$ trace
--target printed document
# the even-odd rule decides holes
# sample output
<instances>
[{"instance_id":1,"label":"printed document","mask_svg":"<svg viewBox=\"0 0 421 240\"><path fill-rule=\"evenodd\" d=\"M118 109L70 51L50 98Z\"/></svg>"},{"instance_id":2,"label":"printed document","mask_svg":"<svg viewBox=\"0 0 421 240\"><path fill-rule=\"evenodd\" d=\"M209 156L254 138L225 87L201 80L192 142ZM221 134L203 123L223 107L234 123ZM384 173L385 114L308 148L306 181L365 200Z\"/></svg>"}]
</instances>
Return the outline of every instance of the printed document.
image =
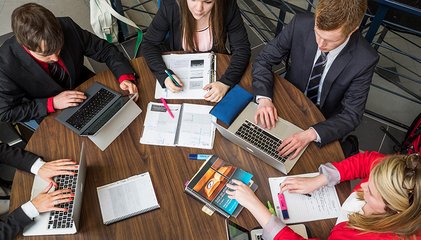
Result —
<instances>
[{"instance_id":1,"label":"printed document","mask_svg":"<svg viewBox=\"0 0 421 240\"><path fill-rule=\"evenodd\" d=\"M215 128L212 122L216 122L216 118L208 113L213 106L192 104L167 104L174 116L174 119L170 117L162 103L156 103L150 102L148 106L146 117L144 124L144 128L140 143L145 144L168 146L178 146L208 149L212 149L215 135Z\"/></svg>"},{"instance_id":2,"label":"printed document","mask_svg":"<svg viewBox=\"0 0 421 240\"><path fill-rule=\"evenodd\" d=\"M295 194L285 191L284 194L286 202L289 219L283 219L278 198L278 194L280 190L280 185L287 177L313 177L319 175L319 173L309 173L298 175L285 177L269 178L269 183L276 213L285 223L290 224L324 219L337 218L339 215L341 207L335 187L331 187L325 186L311 193L311 197L301 194Z\"/></svg>"},{"instance_id":3,"label":"printed document","mask_svg":"<svg viewBox=\"0 0 421 240\"><path fill-rule=\"evenodd\" d=\"M167 68L173 71L176 76L183 82L183 91L176 93L171 92L165 88L162 88L158 81L156 81L155 99L165 98L166 99L203 99L207 91L203 90L204 86L214 81L215 81L216 57L213 53L194 53L190 54L171 54L162 56Z\"/></svg>"}]
</instances>

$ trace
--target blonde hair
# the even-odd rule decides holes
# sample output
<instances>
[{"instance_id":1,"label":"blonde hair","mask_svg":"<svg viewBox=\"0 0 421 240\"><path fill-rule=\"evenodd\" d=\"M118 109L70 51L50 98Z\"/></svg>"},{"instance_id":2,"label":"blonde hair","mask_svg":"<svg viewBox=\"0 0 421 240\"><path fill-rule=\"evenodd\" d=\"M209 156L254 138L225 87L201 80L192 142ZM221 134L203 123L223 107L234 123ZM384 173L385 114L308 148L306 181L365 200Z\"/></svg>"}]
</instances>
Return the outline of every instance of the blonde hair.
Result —
<instances>
[{"instance_id":1,"label":"blonde hair","mask_svg":"<svg viewBox=\"0 0 421 240\"><path fill-rule=\"evenodd\" d=\"M350 215L348 225L352 228L365 232L377 232L381 233L390 232L396 233L406 239L416 239L416 234L419 233L421 226L421 197L420 193L421 189L421 156L413 154L411 155L396 155L387 157L376 165L370 172L370 177L386 205L385 213L379 214L364 215L356 213ZM363 192L359 190L358 194L359 198L363 199Z\"/></svg>"},{"instance_id":2,"label":"blonde hair","mask_svg":"<svg viewBox=\"0 0 421 240\"><path fill-rule=\"evenodd\" d=\"M225 0L214 0L215 2L210 14L210 18L209 27L213 35L213 43L217 51L222 53L225 52L225 41L223 31L224 6ZM196 41L195 37L196 27L196 22L187 5L187 0L177 0L180 9L181 25L181 38L185 39L187 48L189 50L197 51L198 47L197 39Z\"/></svg>"},{"instance_id":3,"label":"blonde hair","mask_svg":"<svg viewBox=\"0 0 421 240\"><path fill-rule=\"evenodd\" d=\"M355 30L360 24L367 9L367 0L319 0L315 12L315 22L318 29L325 31L330 31L338 29L342 27L342 33L346 36Z\"/></svg>"}]
</instances>

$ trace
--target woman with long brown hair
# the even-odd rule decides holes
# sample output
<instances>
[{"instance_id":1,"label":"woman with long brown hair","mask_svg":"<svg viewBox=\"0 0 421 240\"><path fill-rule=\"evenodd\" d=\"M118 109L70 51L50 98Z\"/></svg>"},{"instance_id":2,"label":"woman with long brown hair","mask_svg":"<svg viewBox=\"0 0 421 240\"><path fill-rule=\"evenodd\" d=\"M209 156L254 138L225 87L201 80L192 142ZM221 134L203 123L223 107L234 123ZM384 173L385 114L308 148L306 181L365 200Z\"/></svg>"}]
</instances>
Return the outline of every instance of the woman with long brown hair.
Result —
<instances>
[{"instance_id":1,"label":"woman with long brown hair","mask_svg":"<svg viewBox=\"0 0 421 240\"><path fill-rule=\"evenodd\" d=\"M326 185L332 186L342 181L357 179L364 179L354 189L343 205L335 226L332 230L328 239L421 239L421 158L420 154L385 156L376 152L367 152L354 155L342 161L324 164L319 169L320 173L317 177L305 178L288 178L280 185L280 192L287 191L291 193L306 194ZM272 215L259 200L250 188L238 181L234 181L236 185L228 184L231 189L227 191L230 197L237 200L240 204L249 210L263 227L264 231L263 239L302 239L302 237L296 234L279 219Z\"/></svg>"},{"instance_id":2,"label":"woman with long brown hair","mask_svg":"<svg viewBox=\"0 0 421 240\"><path fill-rule=\"evenodd\" d=\"M225 44L228 39L229 45L229 49L232 55L228 68L218 81L204 86L204 89L210 91L203 97L208 101L217 102L223 97L230 87L239 82L248 64L251 52L247 34L236 0L163 0L159 9L148 29L142 44L142 53L145 58L150 69L155 75L162 87L167 88L174 92L182 91L183 83L174 75L173 75L181 87L177 87L165 73L166 70L173 74L171 70L167 69L161 55L161 51L171 51L204 52L212 51L222 53L228 53Z\"/></svg>"}]
</instances>

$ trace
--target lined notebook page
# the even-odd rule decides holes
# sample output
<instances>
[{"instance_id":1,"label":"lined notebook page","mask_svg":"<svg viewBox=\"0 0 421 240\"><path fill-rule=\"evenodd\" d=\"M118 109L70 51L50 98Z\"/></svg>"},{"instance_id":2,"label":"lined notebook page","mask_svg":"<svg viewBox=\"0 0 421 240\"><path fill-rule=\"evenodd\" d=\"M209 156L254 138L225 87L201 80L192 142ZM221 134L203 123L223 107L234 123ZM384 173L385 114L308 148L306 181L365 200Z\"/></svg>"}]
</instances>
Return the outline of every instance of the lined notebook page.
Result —
<instances>
[{"instance_id":1,"label":"lined notebook page","mask_svg":"<svg viewBox=\"0 0 421 240\"><path fill-rule=\"evenodd\" d=\"M148 172L142 174L138 175L106 185L97 188L97 190L102 216L104 224L108 224L122 220L160 207L156 197L150 176Z\"/></svg>"}]
</instances>

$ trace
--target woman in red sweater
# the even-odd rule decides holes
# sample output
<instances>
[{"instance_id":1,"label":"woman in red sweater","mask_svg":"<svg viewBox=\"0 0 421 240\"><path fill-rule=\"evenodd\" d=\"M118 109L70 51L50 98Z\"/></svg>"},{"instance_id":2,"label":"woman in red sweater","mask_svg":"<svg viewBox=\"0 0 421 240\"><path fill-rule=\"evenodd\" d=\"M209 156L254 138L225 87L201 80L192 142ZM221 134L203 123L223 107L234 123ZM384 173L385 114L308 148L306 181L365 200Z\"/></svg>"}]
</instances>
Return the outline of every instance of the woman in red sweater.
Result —
<instances>
[{"instance_id":1,"label":"woman in red sweater","mask_svg":"<svg viewBox=\"0 0 421 240\"><path fill-rule=\"evenodd\" d=\"M332 186L342 181L357 179L364 179L355 187L353 192L342 205L342 209L335 226L332 230L328 239L421 239L421 158L420 154L387 156L374 152L365 152L350 157L340 162L329 163L321 165L319 169L320 175L310 178L288 178L280 186L280 192L287 191L300 194L309 193L323 186ZM227 192L231 198L235 199L252 213L264 230L263 239L302 239L302 237L296 234L279 219L271 214L252 191L246 185L239 181L234 181L235 185L230 184Z\"/></svg>"}]
</instances>

